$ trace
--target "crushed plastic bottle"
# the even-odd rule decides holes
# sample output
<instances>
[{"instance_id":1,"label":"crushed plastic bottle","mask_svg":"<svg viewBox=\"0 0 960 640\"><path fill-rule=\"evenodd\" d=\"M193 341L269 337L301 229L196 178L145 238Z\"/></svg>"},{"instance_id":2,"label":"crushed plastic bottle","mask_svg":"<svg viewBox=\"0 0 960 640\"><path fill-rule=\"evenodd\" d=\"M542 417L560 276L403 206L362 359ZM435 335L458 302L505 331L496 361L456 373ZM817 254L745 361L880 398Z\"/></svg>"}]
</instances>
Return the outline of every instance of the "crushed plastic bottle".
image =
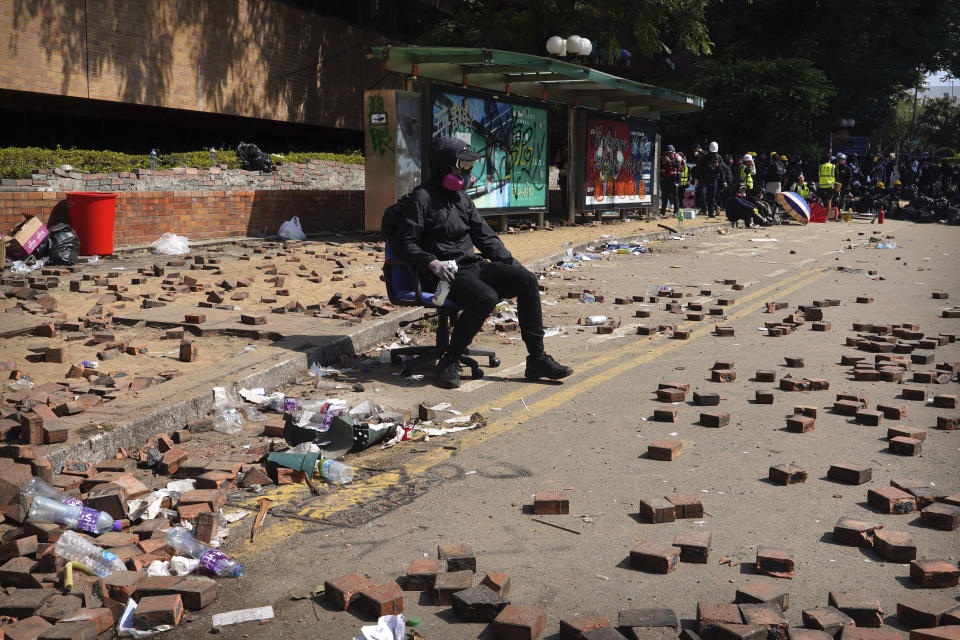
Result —
<instances>
[{"instance_id":1,"label":"crushed plastic bottle","mask_svg":"<svg viewBox=\"0 0 960 640\"><path fill-rule=\"evenodd\" d=\"M587 292L583 292L580 298L581 301L587 303L593 303L597 300L594 295Z\"/></svg>"},{"instance_id":2,"label":"crushed plastic bottle","mask_svg":"<svg viewBox=\"0 0 960 640\"><path fill-rule=\"evenodd\" d=\"M34 385L34 381L26 377L14 380L8 380L5 384L6 387L14 391L27 390L32 389Z\"/></svg>"},{"instance_id":3,"label":"crushed plastic bottle","mask_svg":"<svg viewBox=\"0 0 960 640\"><path fill-rule=\"evenodd\" d=\"M38 522L46 522L63 524L81 531L98 534L110 531L119 531L123 528L120 522L115 520L107 513L79 505L66 505L56 500L37 495L34 499L28 513L28 518Z\"/></svg>"},{"instance_id":4,"label":"crushed plastic bottle","mask_svg":"<svg viewBox=\"0 0 960 640\"><path fill-rule=\"evenodd\" d=\"M215 409L213 419L214 430L229 435L235 435L241 432L243 427L244 421L243 415L237 407L232 405L221 405Z\"/></svg>"},{"instance_id":5,"label":"crushed plastic bottle","mask_svg":"<svg viewBox=\"0 0 960 640\"><path fill-rule=\"evenodd\" d=\"M87 263L89 265L99 265L103 263L103 260L97 255L95 255L88 258Z\"/></svg>"},{"instance_id":6,"label":"crushed plastic bottle","mask_svg":"<svg viewBox=\"0 0 960 640\"><path fill-rule=\"evenodd\" d=\"M326 459L322 459L319 468L321 475L329 481L340 485L349 483L353 480L354 472L352 467L334 460Z\"/></svg>"},{"instance_id":7,"label":"crushed plastic bottle","mask_svg":"<svg viewBox=\"0 0 960 640\"><path fill-rule=\"evenodd\" d=\"M182 527L174 527L166 535L166 543L179 552L198 560L201 566L221 577L243 577L244 573L243 566L230 558L220 550L213 548L196 539L189 531Z\"/></svg>"},{"instance_id":8,"label":"crushed plastic bottle","mask_svg":"<svg viewBox=\"0 0 960 640\"><path fill-rule=\"evenodd\" d=\"M127 567L115 554L99 548L80 535L72 531L65 531L57 540L54 546L54 553L62 557L68 561L81 563L97 576L103 578L107 577L116 571L126 571Z\"/></svg>"},{"instance_id":9,"label":"crushed plastic bottle","mask_svg":"<svg viewBox=\"0 0 960 640\"><path fill-rule=\"evenodd\" d=\"M880 241L875 248L880 249L896 249L898 246L896 242L892 240L888 240L884 241Z\"/></svg>"},{"instance_id":10,"label":"crushed plastic bottle","mask_svg":"<svg viewBox=\"0 0 960 640\"><path fill-rule=\"evenodd\" d=\"M584 318L584 326L597 326L605 324L607 321L607 317L602 315L598 315L594 316L589 316Z\"/></svg>"}]
</instances>

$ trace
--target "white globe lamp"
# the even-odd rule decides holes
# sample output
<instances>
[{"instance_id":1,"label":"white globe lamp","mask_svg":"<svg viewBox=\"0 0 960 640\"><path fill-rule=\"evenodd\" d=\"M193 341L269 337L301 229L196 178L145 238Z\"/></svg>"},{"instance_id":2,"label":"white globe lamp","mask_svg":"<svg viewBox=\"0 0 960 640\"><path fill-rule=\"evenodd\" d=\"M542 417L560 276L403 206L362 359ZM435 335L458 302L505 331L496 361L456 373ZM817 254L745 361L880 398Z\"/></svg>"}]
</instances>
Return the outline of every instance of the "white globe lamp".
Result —
<instances>
[{"instance_id":1,"label":"white globe lamp","mask_svg":"<svg viewBox=\"0 0 960 640\"><path fill-rule=\"evenodd\" d=\"M566 44L565 40L559 36L551 36L546 43L546 49L549 54L554 55L561 55L564 53Z\"/></svg>"},{"instance_id":2,"label":"white globe lamp","mask_svg":"<svg viewBox=\"0 0 960 640\"><path fill-rule=\"evenodd\" d=\"M577 35L572 35L566 39L566 52L572 55L578 55L581 53L582 41L581 37Z\"/></svg>"}]
</instances>

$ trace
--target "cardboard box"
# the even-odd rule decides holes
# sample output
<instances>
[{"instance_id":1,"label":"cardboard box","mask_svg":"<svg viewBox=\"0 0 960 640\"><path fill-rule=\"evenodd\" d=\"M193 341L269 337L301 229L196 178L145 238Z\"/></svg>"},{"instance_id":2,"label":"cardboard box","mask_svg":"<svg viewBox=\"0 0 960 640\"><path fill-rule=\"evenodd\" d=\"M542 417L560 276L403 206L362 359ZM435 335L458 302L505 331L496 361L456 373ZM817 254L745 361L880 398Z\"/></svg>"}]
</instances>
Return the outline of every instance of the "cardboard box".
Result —
<instances>
[{"instance_id":1,"label":"cardboard box","mask_svg":"<svg viewBox=\"0 0 960 640\"><path fill-rule=\"evenodd\" d=\"M44 239L48 238L49 230L36 216L31 216L19 224L10 232L10 236L6 243L11 259L23 259L30 255Z\"/></svg>"}]
</instances>

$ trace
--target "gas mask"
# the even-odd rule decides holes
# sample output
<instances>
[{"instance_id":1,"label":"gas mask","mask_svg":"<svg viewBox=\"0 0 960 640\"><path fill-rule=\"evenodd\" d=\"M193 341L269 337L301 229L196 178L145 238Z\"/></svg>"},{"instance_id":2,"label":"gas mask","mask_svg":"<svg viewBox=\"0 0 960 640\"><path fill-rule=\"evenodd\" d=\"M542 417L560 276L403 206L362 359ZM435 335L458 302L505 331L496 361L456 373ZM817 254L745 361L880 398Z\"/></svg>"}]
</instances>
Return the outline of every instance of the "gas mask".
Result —
<instances>
[{"instance_id":1,"label":"gas mask","mask_svg":"<svg viewBox=\"0 0 960 640\"><path fill-rule=\"evenodd\" d=\"M458 159L451 171L445 175L442 181L442 186L451 191L460 191L469 186L472 186L474 180L471 171L475 162L462 160Z\"/></svg>"}]
</instances>

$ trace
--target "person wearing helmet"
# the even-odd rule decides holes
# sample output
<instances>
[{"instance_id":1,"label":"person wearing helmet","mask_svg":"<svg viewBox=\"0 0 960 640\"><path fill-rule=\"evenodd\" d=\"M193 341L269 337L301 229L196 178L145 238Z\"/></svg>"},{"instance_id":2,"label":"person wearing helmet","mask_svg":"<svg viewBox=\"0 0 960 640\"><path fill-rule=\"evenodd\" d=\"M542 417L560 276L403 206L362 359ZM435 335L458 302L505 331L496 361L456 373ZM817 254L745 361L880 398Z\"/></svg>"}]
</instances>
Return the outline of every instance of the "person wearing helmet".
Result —
<instances>
[{"instance_id":1,"label":"person wearing helmet","mask_svg":"<svg viewBox=\"0 0 960 640\"><path fill-rule=\"evenodd\" d=\"M438 137L432 145L427 179L406 199L392 243L402 258L412 264L420 274L423 290L436 287L440 280L450 283L449 298L463 308L454 326L450 342L437 364L437 385L446 388L459 388L461 358L500 299L516 297L521 336L528 352L525 375L529 379L547 378L558 379L571 375L573 370L556 362L544 349L544 335L538 278L515 259L480 214L464 190L472 181L471 168L482 156L458 138Z\"/></svg>"},{"instance_id":2,"label":"person wearing helmet","mask_svg":"<svg viewBox=\"0 0 960 640\"><path fill-rule=\"evenodd\" d=\"M827 212L827 220L838 220L837 213L833 210L832 205L834 197L834 184L836 181L836 169L830 160L830 156L825 155L818 169L817 193L823 204Z\"/></svg>"},{"instance_id":3,"label":"person wearing helmet","mask_svg":"<svg viewBox=\"0 0 960 640\"><path fill-rule=\"evenodd\" d=\"M853 171L851 166L847 161L847 155L838 152L837 157L838 164L836 166L836 181L840 183L839 195L841 201L836 204L841 209L846 207L845 203L851 192L853 177Z\"/></svg>"},{"instance_id":4,"label":"person wearing helmet","mask_svg":"<svg viewBox=\"0 0 960 640\"><path fill-rule=\"evenodd\" d=\"M679 187L680 174L682 169L680 160L673 145L667 145L665 153L661 160L660 175L660 195L661 199L660 216L666 215L667 203L672 203L673 207L672 214L680 210Z\"/></svg>"},{"instance_id":5,"label":"person wearing helmet","mask_svg":"<svg viewBox=\"0 0 960 640\"><path fill-rule=\"evenodd\" d=\"M754 164L754 160L752 155L748 153L743 156L739 172L739 189L745 189L749 192L752 191L754 184L753 177L756 171Z\"/></svg>"}]
</instances>

